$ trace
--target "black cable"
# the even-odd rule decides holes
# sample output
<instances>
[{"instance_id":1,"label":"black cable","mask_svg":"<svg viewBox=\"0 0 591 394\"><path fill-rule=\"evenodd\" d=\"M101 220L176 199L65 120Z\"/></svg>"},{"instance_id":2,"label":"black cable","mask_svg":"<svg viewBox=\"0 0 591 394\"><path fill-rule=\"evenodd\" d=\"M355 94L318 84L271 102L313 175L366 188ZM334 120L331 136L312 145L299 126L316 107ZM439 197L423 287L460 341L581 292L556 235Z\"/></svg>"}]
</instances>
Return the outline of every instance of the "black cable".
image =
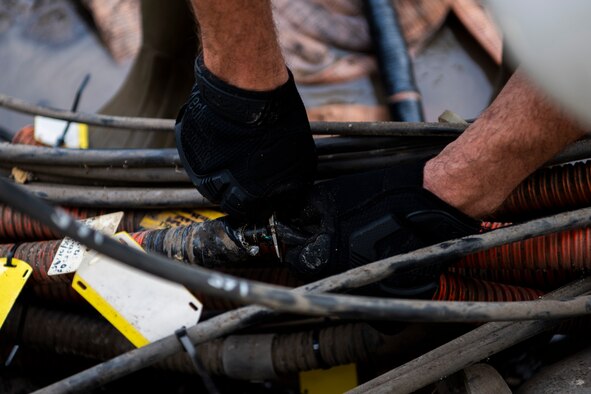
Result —
<instances>
[{"instance_id":1,"label":"black cable","mask_svg":"<svg viewBox=\"0 0 591 394\"><path fill-rule=\"evenodd\" d=\"M364 137L354 136L350 137L344 136L339 136L335 137L315 138L316 149L317 155L366 151L388 148L396 148L399 150L413 149L421 147L444 145L452 141L454 137L432 137L434 138L421 137L415 138L410 136L402 137Z\"/></svg>"},{"instance_id":2,"label":"black cable","mask_svg":"<svg viewBox=\"0 0 591 394\"><path fill-rule=\"evenodd\" d=\"M319 135L330 135L335 134L352 136L356 135L391 136L416 136L439 137L457 137L467 126L462 124L427 123L417 122L311 122L312 133ZM16 111L86 124L110 128L121 128L139 131L155 131L172 132L174 127L174 119L162 119L114 116L67 111L40 106L9 96L0 94L0 106Z\"/></svg>"},{"instance_id":3,"label":"black cable","mask_svg":"<svg viewBox=\"0 0 591 394\"><path fill-rule=\"evenodd\" d=\"M22 187L34 195L52 203L65 206L99 208L190 208L209 207L215 206L206 199L193 187L166 188L150 187L119 187L89 186L81 187L72 185L31 183Z\"/></svg>"},{"instance_id":4,"label":"black cable","mask_svg":"<svg viewBox=\"0 0 591 394\"><path fill-rule=\"evenodd\" d=\"M84 150L33 146L17 144L0 143L0 156L3 162L9 162L17 164L31 164L65 166L69 165L76 166L121 166L136 167L181 166L177 150L173 148L163 149L90 149Z\"/></svg>"},{"instance_id":5,"label":"black cable","mask_svg":"<svg viewBox=\"0 0 591 394\"><path fill-rule=\"evenodd\" d=\"M65 171L79 171L83 174L87 174L95 170L125 170L129 171L135 169L156 169L161 167L171 169L181 169L176 151L172 149L93 149L85 150L61 149L15 144L0 144L0 152L3 158L1 166L11 167L17 165L23 168L27 165L33 171L51 174L61 174ZM441 141L429 143L406 143L400 139L381 145L379 141L391 140L387 138L376 138L376 144L367 141L373 138L362 138L365 142L358 145L353 141L350 145L320 143L326 140L337 140L341 138L327 138L319 139L317 152L320 160L324 162L333 161L356 160L397 155L411 155L415 152L427 150L438 152L447 144ZM343 140L356 140L352 137L347 137Z\"/></svg>"},{"instance_id":6,"label":"black cable","mask_svg":"<svg viewBox=\"0 0 591 394\"><path fill-rule=\"evenodd\" d=\"M84 167L88 166L121 167L180 167L181 165L176 149L172 148L156 149L91 149L83 150L45 147L5 143L0 142L0 155L3 163L18 164ZM584 138L568 146L551 161L552 164L587 158L591 157L591 138ZM340 138L333 138L317 139L320 153L327 154L351 151L347 147L347 142L341 143ZM402 143L408 139L416 142L415 138L406 137L401 139L400 154L405 154L403 147L407 147L411 150L432 149L440 149L444 139L432 140L432 144L412 146L412 144ZM352 142L352 146L358 148L371 146L370 138L363 138L363 143ZM345 137L346 142L360 138ZM327 142L323 140L334 140L334 142ZM383 138L376 138L380 142Z\"/></svg>"},{"instance_id":7,"label":"black cable","mask_svg":"<svg viewBox=\"0 0 591 394\"><path fill-rule=\"evenodd\" d=\"M54 208L4 179L0 179L0 199L5 203L59 232L107 256L136 268L184 285L190 289L240 302L264 305L279 311L313 315L332 315L350 318L419 321L474 322L479 321L549 319L570 317L589 313L587 305L591 301L591 297L582 297L562 301L491 303L481 302L454 302L392 299L324 294L301 294L290 292L288 288L246 280L198 267L183 265L159 255L143 253L127 247L77 222L63 211ZM348 286L357 287L369 284L394 274L397 270L429 264L441 259L459 258L464 255L528 237L585 225L591 224L591 208L557 215L551 221L547 218L485 234L468 237L435 245L406 254L396 256L349 271L345 274Z\"/></svg>"},{"instance_id":8,"label":"black cable","mask_svg":"<svg viewBox=\"0 0 591 394\"><path fill-rule=\"evenodd\" d=\"M3 365L4 368L8 368L11 364L20 348L22 340L22 335L26 318L26 315L28 310L29 302L25 302L20 314L16 337L13 345ZM6 261L4 265L7 267L16 267L12 261L17 250L20 245L20 242L15 242L9 251L6 257ZM27 297L23 295L21 298Z\"/></svg>"},{"instance_id":9,"label":"black cable","mask_svg":"<svg viewBox=\"0 0 591 394\"><path fill-rule=\"evenodd\" d=\"M22 170L33 173L37 176L42 175L52 175L60 178L64 181L55 183L64 183L69 184L68 179L84 179L104 182L101 184L123 182L130 184L147 183L174 184L178 183L191 184L191 182L183 168L171 167L143 167L139 168L129 167L89 167L34 165L22 164L17 167ZM10 163L0 163L0 167L12 168L14 165Z\"/></svg>"},{"instance_id":10,"label":"black cable","mask_svg":"<svg viewBox=\"0 0 591 394\"><path fill-rule=\"evenodd\" d=\"M90 75L88 72L83 79L77 91L71 108L71 112L77 111L79 103L81 96L87 85L90 79ZM62 133L55 143L54 147L61 147L64 145L66 136L67 136L68 130L72 122L71 121L67 121L64 129Z\"/></svg>"},{"instance_id":11,"label":"black cable","mask_svg":"<svg viewBox=\"0 0 591 394\"><path fill-rule=\"evenodd\" d=\"M462 124L436 123L422 122L393 122L377 121L375 122L311 122L310 124L312 133L316 135L366 136L408 137L437 137L454 138L460 135L468 125Z\"/></svg>"},{"instance_id":12,"label":"black cable","mask_svg":"<svg viewBox=\"0 0 591 394\"><path fill-rule=\"evenodd\" d=\"M9 164L51 166L96 167L122 167L126 168L149 167L167 167L180 168L181 164L176 149L92 149L82 150L44 147L16 144L0 143L0 155L5 166ZM430 143L405 143L399 139L390 146L380 146L378 141L386 138L376 138L376 145L366 142L349 147L345 144L327 142L324 140L338 140L338 138L324 138L316 141L321 147L318 153L323 160L329 160L336 155L342 155L341 158L356 157L376 156L376 152L383 151L385 155L411 153L416 150L433 149L440 150L448 140L439 139ZM362 138L366 141L372 138ZM354 140L348 136L347 140Z\"/></svg>"},{"instance_id":13,"label":"black cable","mask_svg":"<svg viewBox=\"0 0 591 394\"><path fill-rule=\"evenodd\" d=\"M326 178L344 174L363 171L367 171L375 169L391 167L401 164L411 162L416 162L428 159L437 155L441 151L440 147L416 149L411 151L401 152L391 155L371 157L366 157L354 159L337 160L333 159L326 159L323 157L319 157L318 166L318 174L320 178Z\"/></svg>"},{"instance_id":14,"label":"black cable","mask_svg":"<svg viewBox=\"0 0 591 394\"><path fill-rule=\"evenodd\" d=\"M192 184L183 168L170 166L158 167L103 166L73 165L51 165L18 163L8 160L0 163L0 168L11 169L15 166L24 171L33 173L36 181L40 182L62 184L79 184L81 180L94 181L94 184L107 185L144 184ZM407 162L417 162L434 156L441 151L442 146L431 147L395 148L333 154L319 156L318 174L321 179L329 178L348 173L388 167ZM93 182L86 182L86 184L93 184Z\"/></svg>"},{"instance_id":15,"label":"black cable","mask_svg":"<svg viewBox=\"0 0 591 394\"><path fill-rule=\"evenodd\" d=\"M423 121L424 118L420 95L415 81L412 62L408 53L407 46L400 26L395 8L391 0L367 0L363 2L374 48L377 57L380 74L387 97L389 111L392 119L398 121Z\"/></svg>"}]
</instances>

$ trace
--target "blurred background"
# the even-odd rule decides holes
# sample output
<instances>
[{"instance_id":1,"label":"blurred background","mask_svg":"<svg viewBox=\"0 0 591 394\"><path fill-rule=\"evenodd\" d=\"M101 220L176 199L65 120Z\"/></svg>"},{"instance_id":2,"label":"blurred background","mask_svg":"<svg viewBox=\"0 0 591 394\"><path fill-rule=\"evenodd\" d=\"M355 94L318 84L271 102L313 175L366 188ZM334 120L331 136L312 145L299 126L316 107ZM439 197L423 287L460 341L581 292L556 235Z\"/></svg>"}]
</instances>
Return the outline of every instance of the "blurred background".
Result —
<instances>
[{"instance_id":1,"label":"blurred background","mask_svg":"<svg viewBox=\"0 0 591 394\"><path fill-rule=\"evenodd\" d=\"M174 118L192 84L191 63L197 50L198 34L188 5L184 2L164 2L152 0L80 0L5 0L0 3L0 62L4 74L0 81L0 92L36 103L63 109L70 109L77 89L86 74L92 75L78 107L80 111L136 116ZM288 65L292 68L312 120L385 120L389 118L375 56L374 45L361 0L309 0L303 1L273 0L279 36ZM477 0L393 0L399 21L411 57L418 88L422 95L425 120L434 122L444 110L451 110L465 118L475 118L490 101L500 80L501 38L488 14ZM173 141L141 137L141 143L125 133L91 129L91 147L117 146L138 147L170 146ZM31 117L0 109L0 126L12 133L33 121Z\"/></svg>"}]
</instances>

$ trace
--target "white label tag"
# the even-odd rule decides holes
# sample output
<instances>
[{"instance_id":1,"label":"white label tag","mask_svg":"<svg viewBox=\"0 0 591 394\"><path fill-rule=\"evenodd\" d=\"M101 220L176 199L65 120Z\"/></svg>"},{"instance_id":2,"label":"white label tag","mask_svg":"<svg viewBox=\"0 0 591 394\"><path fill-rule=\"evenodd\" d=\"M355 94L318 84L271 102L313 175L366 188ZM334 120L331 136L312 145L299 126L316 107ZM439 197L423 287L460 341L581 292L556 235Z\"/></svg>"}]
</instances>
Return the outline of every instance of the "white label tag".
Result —
<instances>
[{"instance_id":1,"label":"white label tag","mask_svg":"<svg viewBox=\"0 0 591 394\"><path fill-rule=\"evenodd\" d=\"M78 268L84 255L88 250L85 246L66 236L60 245L55 255L48 272L50 276L75 272ZM123 212L118 212L86 219L78 221L96 230L110 236L115 233L123 217Z\"/></svg>"},{"instance_id":2,"label":"white label tag","mask_svg":"<svg viewBox=\"0 0 591 394\"><path fill-rule=\"evenodd\" d=\"M136 346L139 347L172 334L179 328L193 326L198 322L203 305L182 285L166 280L118 262L102 255L90 254L85 255L72 283L73 287L126 337ZM143 250L128 233L118 233L115 238L131 247Z\"/></svg>"},{"instance_id":3,"label":"white label tag","mask_svg":"<svg viewBox=\"0 0 591 394\"><path fill-rule=\"evenodd\" d=\"M34 132L35 140L46 145L54 146L58 140L63 134L67 124L67 121L40 116L36 116L34 120ZM87 149L87 140L86 142L87 125L79 123L71 122L68 128L64 141L64 147L76 149Z\"/></svg>"}]
</instances>

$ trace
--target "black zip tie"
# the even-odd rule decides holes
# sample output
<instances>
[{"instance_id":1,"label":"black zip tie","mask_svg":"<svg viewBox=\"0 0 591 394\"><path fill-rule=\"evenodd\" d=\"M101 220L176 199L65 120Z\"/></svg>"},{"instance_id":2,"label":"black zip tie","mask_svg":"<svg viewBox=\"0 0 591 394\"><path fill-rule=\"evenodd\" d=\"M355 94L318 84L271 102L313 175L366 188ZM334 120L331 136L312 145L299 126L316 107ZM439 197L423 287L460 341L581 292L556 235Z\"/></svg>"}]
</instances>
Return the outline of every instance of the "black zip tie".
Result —
<instances>
[{"instance_id":1,"label":"black zip tie","mask_svg":"<svg viewBox=\"0 0 591 394\"><path fill-rule=\"evenodd\" d=\"M71 112L75 112L77 110L81 96L88 83L90 79L90 73L87 73L84 78L79 87L77 91L71 108ZM66 136L69 128L72 122L68 119L64 130L54 145L55 148L64 146Z\"/></svg>"},{"instance_id":2,"label":"black zip tie","mask_svg":"<svg viewBox=\"0 0 591 394\"><path fill-rule=\"evenodd\" d=\"M332 367L323 359L320 349L319 333L319 329L315 329L313 332L312 339L312 347L314 355L318 363L319 367L323 369L328 369Z\"/></svg>"},{"instance_id":3,"label":"black zip tie","mask_svg":"<svg viewBox=\"0 0 591 394\"><path fill-rule=\"evenodd\" d=\"M181 345L188 355L192 362L196 371L201 378L208 393L213 394L218 394L220 393L216 386L211 377L205 370L199 358L195 347L188 336L187 332L186 327L183 326L182 328L178 329L175 333Z\"/></svg>"},{"instance_id":4,"label":"black zip tie","mask_svg":"<svg viewBox=\"0 0 591 394\"><path fill-rule=\"evenodd\" d=\"M29 306L29 302L25 302L22 307L22 311L21 312L17 329L16 337L14 341L14 344L6 359L4 363L4 368L8 368L14 359L21 345L24 330L25 322Z\"/></svg>"},{"instance_id":5,"label":"black zip tie","mask_svg":"<svg viewBox=\"0 0 591 394\"><path fill-rule=\"evenodd\" d=\"M19 350L22 338L22 334L24 329L24 324L28 308L28 303L25 302L22 309L18 324L16 337L13 346L6 359L4 363L4 368L7 368L12 362L18 350ZM10 249L6 257L5 267L13 268L17 267L12 261L17 249L20 245L20 243L16 241Z\"/></svg>"},{"instance_id":6,"label":"black zip tie","mask_svg":"<svg viewBox=\"0 0 591 394\"><path fill-rule=\"evenodd\" d=\"M6 257L6 262L4 266L7 267L13 268L17 267L16 265L12 264L12 261L14 257L16 251L20 243L16 242L18 243L13 244Z\"/></svg>"}]
</instances>

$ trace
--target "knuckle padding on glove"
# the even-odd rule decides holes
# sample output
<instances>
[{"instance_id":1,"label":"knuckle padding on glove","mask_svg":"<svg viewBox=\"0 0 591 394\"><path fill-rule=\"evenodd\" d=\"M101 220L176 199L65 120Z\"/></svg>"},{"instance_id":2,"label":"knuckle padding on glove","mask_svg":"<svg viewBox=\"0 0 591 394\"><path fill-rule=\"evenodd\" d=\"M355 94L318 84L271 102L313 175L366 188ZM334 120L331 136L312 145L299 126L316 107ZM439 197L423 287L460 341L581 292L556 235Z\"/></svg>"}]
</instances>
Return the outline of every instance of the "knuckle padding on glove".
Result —
<instances>
[{"instance_id":1,"label":"knuckle padding on glove","mask_svg":"<svg viewBox=\"0 0 591 394\"><path fill-rule=\"evenodd\" d=\"M340 272L367 264L374 261L437 243L479 232L480 227L478 222L450 206L422 187L422 175L423 163L419 163L344 177L320 185L316 190L319 197L317 209L326 212L323 227L331 237L330 252L327 257L324 274ZM397 273L390 278L379 283L380 290L391 295L402 296L422 296L432 290L434 280L440 272L445 262L439 261L436 265ZM310 259L302 249L299 259Z\"/></svg>"}]
</instances>

